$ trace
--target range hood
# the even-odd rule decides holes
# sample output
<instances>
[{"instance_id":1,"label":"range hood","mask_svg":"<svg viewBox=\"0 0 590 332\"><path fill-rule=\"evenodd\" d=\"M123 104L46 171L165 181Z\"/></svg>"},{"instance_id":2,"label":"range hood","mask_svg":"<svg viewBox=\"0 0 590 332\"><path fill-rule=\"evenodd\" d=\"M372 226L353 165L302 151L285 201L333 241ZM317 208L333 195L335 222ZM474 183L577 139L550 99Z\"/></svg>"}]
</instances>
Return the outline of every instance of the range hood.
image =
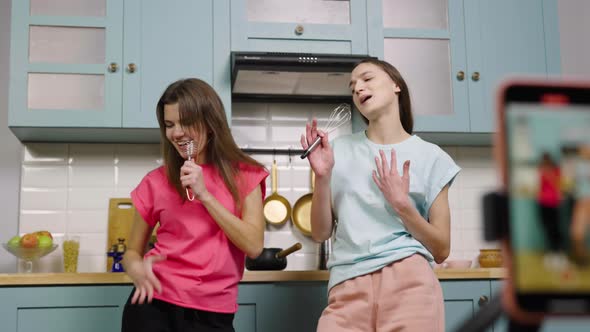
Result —
<instances>
[{"instance_id":1,"label":"range hood","mask_svg":"<svg viewBox=\"0 0 590 332\"><path fill-rule=\"evenodd\" d=\"M300 100L329 101L351 99L351 93L349 89L350 74L353 67L356 63L370 57L366 55L346 55L295 53L232 52L232 100L269 100L292 101Z\"/></svg>"}]
</instances>

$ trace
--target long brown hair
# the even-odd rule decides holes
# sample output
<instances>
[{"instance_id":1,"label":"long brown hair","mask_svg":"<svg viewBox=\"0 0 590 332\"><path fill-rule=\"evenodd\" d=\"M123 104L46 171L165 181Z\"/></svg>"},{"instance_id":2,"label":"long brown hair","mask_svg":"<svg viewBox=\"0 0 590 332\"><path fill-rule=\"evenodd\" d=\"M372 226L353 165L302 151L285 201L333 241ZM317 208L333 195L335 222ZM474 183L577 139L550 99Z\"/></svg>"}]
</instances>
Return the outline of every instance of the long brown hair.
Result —
<instances>
[{"instance_id":1,"label":"long brown hair","mask_svg":"<svg viewBox=\"0 0 590 332\"><path fill-rule=\"evenodd\" d=\"M398 96L399 104L399 111L400 121L405 131L409 134L413 134L413 117L412 113L409 88L399 71L394 66L387 62L374 58L367 58L355 64L352 70L361 64L366 63L375 65L382 69L400 88L399 98ZM361 114L363 121L367 124L370 122Z\"/></svg>"},{"instance_id":2,"label":"long brown hair","mask_svg":"<svg viewBox=\"0 0 590 332\"><path fill-rule=\"evenodd\" d=\"M243 152L237 145L234 140L227 122L226 115L222 102L218 95L210 85L199 79L191 78L179 80L169 85L160 98L157 105L157 116L160 128L161 140L161 148L167 175L169 182L174 185L179 195L186 199L185 190L180 183L180 169L185 160L166 137L166 129L164 115L164 106L178 103L180 122L184 129L207 133L206 162L212 164L217 169L235 201L237 208L241 207L242 198L238 190L237 177L240 163L263 168L261 164Z\"/></svg>"}]
</instances>

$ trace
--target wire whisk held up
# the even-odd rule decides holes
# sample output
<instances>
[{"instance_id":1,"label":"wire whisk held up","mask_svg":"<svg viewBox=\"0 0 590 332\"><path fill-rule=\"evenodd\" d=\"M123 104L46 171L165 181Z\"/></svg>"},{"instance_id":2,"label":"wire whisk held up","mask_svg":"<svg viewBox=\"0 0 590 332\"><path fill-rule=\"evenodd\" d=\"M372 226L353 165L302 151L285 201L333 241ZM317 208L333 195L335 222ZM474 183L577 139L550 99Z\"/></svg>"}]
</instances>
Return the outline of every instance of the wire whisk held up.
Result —
<instances>
[{"instance_id":1,"label":"wire whisk held up","mask_svg":"<svg viewBox=\"0 0 590 332\"><path fill-rule=\"evenodd\" d=\"M192 140L185 143L184 146L187 158L187 161L193 161L193 157L195 152L194 149L194 140L193 142ZM185 190L186 190L187 198L190 201L194 201L194 196L191 191L189 187L186 187Z\"/></svg>"},{"instance_id":2,"label":"wire whisk held up","mask_svg":"<svg viewBox=\"0 0 590 332\"><path fill-rule=\"evenodd\" d=\"M327 123L323 129L320 129L326 133L330 133L345 124L350 122L351 118L351 110L350 105L344 103L339 105L332 111L330 115ZM321 137L317 136L313 142L303 153L300 157L304 159L314 150L321 141Z\"/></svg>"}]
</instances>

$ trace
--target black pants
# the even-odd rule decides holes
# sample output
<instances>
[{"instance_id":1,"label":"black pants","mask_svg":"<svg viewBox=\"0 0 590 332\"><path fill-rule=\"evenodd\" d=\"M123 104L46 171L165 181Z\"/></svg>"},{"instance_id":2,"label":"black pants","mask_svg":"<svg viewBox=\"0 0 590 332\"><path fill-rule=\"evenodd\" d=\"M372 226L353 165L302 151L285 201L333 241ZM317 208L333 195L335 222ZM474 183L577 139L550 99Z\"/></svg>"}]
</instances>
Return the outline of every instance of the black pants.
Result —
<instances>
[{"instance_id":1,"label":"black pants","mask_svg":"<svg viewBox=\"0 0 590 332\"><path fill-rule=\"evenodd\" d=\"M150 303L145 303L141 305L129 303L135 290L133 290L124 308L122 322L122 332L230 332L234 332L233 325L234 314L220 313L210 312L201 310L186 308L155 299Z\"/></svg>"},{"instance_id":2,"label":"black pants","mask_svg":"<svg viewBox=\"0 0 590 332\"><path fill-rule=\"evenodd\" d=\"M560 222L559 207L552 207L540 205L540 209L541 219L544 227L544 231L546 236L548 248L553 252L557 252L563 249L562 238L559 223Z\"/></svg>"}]
</instances>

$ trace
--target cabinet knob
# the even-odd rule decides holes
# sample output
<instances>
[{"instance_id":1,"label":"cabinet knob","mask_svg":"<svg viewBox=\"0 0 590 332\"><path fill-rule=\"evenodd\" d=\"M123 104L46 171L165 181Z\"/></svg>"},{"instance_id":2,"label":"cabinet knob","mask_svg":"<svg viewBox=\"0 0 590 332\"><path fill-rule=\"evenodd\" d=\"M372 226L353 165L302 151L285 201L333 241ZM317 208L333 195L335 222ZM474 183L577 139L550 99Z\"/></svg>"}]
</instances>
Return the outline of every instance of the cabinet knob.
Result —
<instances>
[{"instance_id":1,"label":"cabinet knob","mask_svg":"<svg viewBox=\"0 0 590 332\"><path fill-rule=\"evenodd\" d=\"M109 72L114 73L118 70L118 66L117 63L113 62L109 64L108 69Z\"/></svg>"},{"instance_id":2,"label":"cabinet knob","mask_svg":"<svg viewBox=\"0 0 590 332\"><path fill-rule=\"evenodd\" d=\"M134 73L136 71L137 67L134 63L129 63L127 67L127 71L130 73Z\"/></svg>"},{"instance_id":3,"label":"cabinet knob","mask_svg":"<svg viewBox=\"0 0 590 332\"><path fill-rule=\"evenodd\" d=\"M471 77L473 81L479 81L480 77L480 73L476 71L475 73L474 71Z\"/></svg>"},{"instance_id":4,"label":"cabinet knob","mask_svg":"<svg viewBox=\"0 0 590 332\"><path fill-rule=\"evenodd\" d=\"M465 75L464 71L459 71L456 76L457 80L459 81L463 81L465 77Z\"/></svg>"},{"instance_id":5,"label":"cabinet knob","mask_svg":"<svg viewBox=\"0 0 590 332\"><path fill-rule=\"evenodd\" d=\"M482 306L488 303L489 301L488 297L484 295L483 295L479 298L478 302L479 306Z\"/></svg>"},{"instance_id":6,"label":"cabinet knob","mask_svg":"<svg viewBox=\"0 0 590 332\"><path fill-rule=\"evenodd\" d=\"M302 35L304 31L304 27L302 25L298 25L295 27L295 31L294 31L296 35Z\"/></svg>"}]
</instances>

